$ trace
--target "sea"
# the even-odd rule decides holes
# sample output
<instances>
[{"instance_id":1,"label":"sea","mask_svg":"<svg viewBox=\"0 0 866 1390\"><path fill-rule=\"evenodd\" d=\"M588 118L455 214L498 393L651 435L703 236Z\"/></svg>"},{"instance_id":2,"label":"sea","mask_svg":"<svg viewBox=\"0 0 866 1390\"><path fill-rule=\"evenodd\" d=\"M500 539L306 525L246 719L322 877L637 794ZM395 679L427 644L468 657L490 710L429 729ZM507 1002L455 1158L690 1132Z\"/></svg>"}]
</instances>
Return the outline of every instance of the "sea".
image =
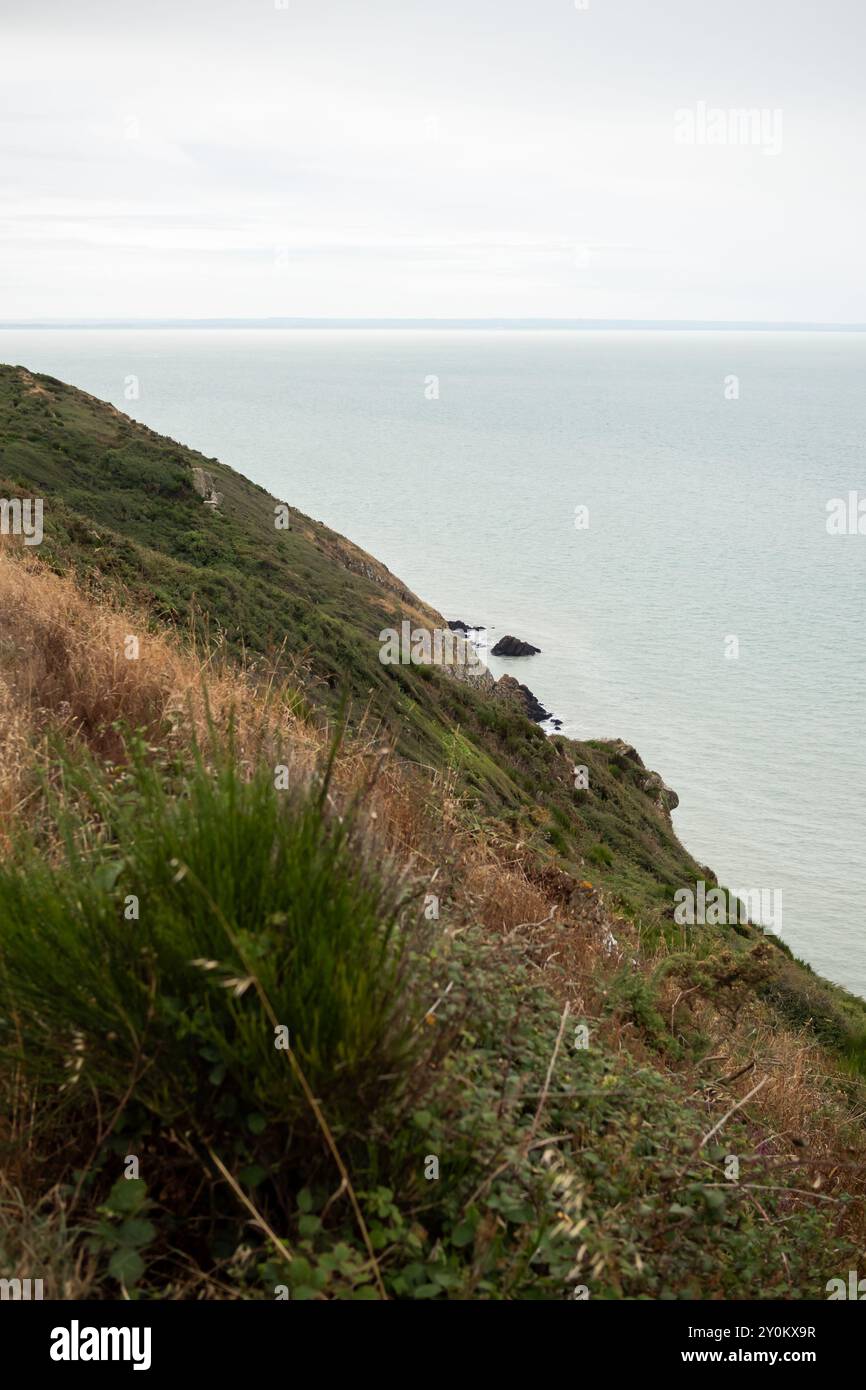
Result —
<instances>
[{"instance_id":1,"label":"sea","mask_svg":"<svg viewBox=\"0 0 866 1390\"><path fill-rule=\"evenodd\" d=\"M487 627L488 647L506 632L537 645L541 654L521 659L488 659L495 676L508 670L528 685L570 736L625 738L677 793L674 828L693 855L739 894L775 893L774 930L819 972L866 998L866 702L866 334L838 331L155 328L10 329L0 330L0 359L70 381L161 432L220 459L371 552L447 618Z\"/></svg>"}]
</instances>

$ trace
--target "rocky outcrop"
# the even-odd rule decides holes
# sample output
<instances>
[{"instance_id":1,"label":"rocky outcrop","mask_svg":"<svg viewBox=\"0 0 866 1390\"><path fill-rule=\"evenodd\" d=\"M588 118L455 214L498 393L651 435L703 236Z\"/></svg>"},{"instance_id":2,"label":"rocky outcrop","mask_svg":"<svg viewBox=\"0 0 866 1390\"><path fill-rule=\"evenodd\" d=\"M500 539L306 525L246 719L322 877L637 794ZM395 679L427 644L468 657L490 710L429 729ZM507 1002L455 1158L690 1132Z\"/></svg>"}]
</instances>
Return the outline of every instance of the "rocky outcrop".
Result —
<instances>
[{"instance_id":1,"label":"rocky outcrop","mask_svg":"<svg viewBox=\"0 0 866 1390\"><path fill-rule=\"evenodd\" d=\"M212 509L216 509L223 500L223 494L217 491L212 474L198 466L193 466L191 471L193 487L202 498L204 504Z\"/></svg>"},{"instance_id":2,"label":"rocky outcrop","mask_svg":"<svg viewBox=\"0 0 866 1390\"><path fill-rule=\"evenodd\" d=\"M385 595L398 600L402 610L402 616L410 618L416 625L433 629L445 627L444 617L422 600L383 564L341 535L326 528L323 524L305 516L292 508L293 528L331 560L349 572L360 576L381 589Z\"/></svg>"},{"instance_id":3,"label":"rocky outcrop","mask_svg":"<svg viewBox=\"0 0 866 1390\"><path fill-rule=\"evenodd\" d=\"M664 812L668 814L679 805L679 799L677 793L666 785L658 773L647 770L646 776L641 785L646 794L659 805Z\"/></svg>"},{"instance_id":4,"label":"rocky outcrop","mask_svg":"<svg viewBox=\"0 0 866 1390\"><path fill-rule=\"evenodd\" d=\"M462 634L475 630L460 621L450 621L448 626L455 635L455 640L458 646L454 654L455 659L440 668L454 678L475 688L498 704L523 715L534 722L540 723L553 718L530 689L510 675L504 675L496 680L485 664L477 656L474 643Z\"/></svg>"},{"instance_id":5,"label":"rocky outcrop","mask_svg":"<svg viewBox=\"0 0 866 1390\"><path fill-rule=\"evenodd\" d=\"M516 657L527 656L539 653L541 649L511 635L504 635L492 649L491 654L495 656Z\"/></svg>"},{"instance_id":6,"label":"rocky outcrop","mask_svg":"<svg viewBox=\"0 0 866 1390\"><path fill-rule=\"evenodd\" d=\"M525 685L519 683L513 676L505 675L496 680L493 697L496 701L522 713L535 722L541 722L551 717L549 712L545 710L532 691Z\"/></svg>"},{"instance_id":7,"label":"rocky outcrop","mask_svg":"<svg viewBox=\"0 0 866 1390\"><path fill-rule=\"evenodd\" d=\"M479 691L483 694L491 697L495 694L496 681L487 667L481 662L473 659L468 653L466 660L441 665L439 669L453 678Z\"/></svg>"},{"instance_id":8,"label":"rocky outcrop","mask_svg":"<svg viewBox=\"0 0 866 1390\"><path fill-rule=\"evenodd\" d=\"M543 720L551 718L549 713L527 685L522 685L511 676L500 676L493 690L493 697L498 705L506 705L526 716L537 724L541 724Z\"/></svg>"},{"instance_id":9,"label":"rocky outcrop","mask_svg":"<svg viewBox=\"0 0 866 1390\"><path fill-rule=\"evenodd\" d=\"M462 620L449 620L447 625L452 631L464 633L475 631L486 630L485 626L481 624L468 624Z\"/></svg>"},{"instance_id":10,"label":"rocky outcrop","mask_svg":"<svg viewBox=\"0 0 866 1390\"><path fill-rule=\"evenodd\" d=\"M614 760L625 770L629 770L637 786L669 816L671 811L679 805L679 799L677 793L666 785L659 774L646 768L640 756L634 748L621 739L599 740L615 755Z\"/></svg>"}]
</instances>

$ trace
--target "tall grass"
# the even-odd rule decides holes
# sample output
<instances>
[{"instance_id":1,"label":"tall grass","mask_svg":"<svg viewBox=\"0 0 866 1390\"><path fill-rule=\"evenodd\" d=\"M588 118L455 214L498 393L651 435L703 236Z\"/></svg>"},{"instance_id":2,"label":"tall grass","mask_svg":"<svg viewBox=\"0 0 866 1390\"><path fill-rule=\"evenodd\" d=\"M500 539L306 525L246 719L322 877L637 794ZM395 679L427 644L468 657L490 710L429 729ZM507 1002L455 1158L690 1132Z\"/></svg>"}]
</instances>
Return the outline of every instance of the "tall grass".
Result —
<instances>
[{"instance_id":1,"label":"tall grass","mask_svg":"<svg viewBox=\"0 0 866 1390\"><path fill-rule=\"evenodd\" d=\"M134 746L126 773L111 783L93 767L64 767L65 801L55 805L57 833L64 848L58 862L47 862L34 840L22 840L0 870L0 1047L28 1077L48 1079L70 1104L97 1092L103 1107L122 1106L131 1095L164 1124L183 1124L203 1143L232 1129L255 1136L277 1122L303 1126L305 1105L297 1074L299 1068L334 1124L358 1123L412 1051L408 1008L410 941L405 886L374 845L357 809L335 810L326 777L275 790L273 769L262 765L244 775L229 742L206 762L198 755L183 773L148 759L146 749ZM284 1028L297 1066L288 1063Z\"/></svg>"}]
</instances>

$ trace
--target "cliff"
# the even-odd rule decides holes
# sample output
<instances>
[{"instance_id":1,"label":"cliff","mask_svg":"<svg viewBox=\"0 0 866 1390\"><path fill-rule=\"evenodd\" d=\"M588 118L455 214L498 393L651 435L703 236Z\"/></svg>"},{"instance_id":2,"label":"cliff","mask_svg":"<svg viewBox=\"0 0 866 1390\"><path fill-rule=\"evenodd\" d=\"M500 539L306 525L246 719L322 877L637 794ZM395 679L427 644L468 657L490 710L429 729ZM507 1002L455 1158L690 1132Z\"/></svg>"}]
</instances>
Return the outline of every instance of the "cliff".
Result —
<instances>
[{"instance_id":1,"label":"cliff","mask_svg":"<svg viewBox=\"0 0 866 1390\"><path fill-rule=\"evenodd\" d=\"M854 1267L863 1238L865 1004L817 977L731 904L730 925L683 925L674 917L677 892L715 879L680 846L669 819L676 795L622 741L549 739L527 716L519 686L472 669L471 649L444 644L445 620L372 557L220 463L156 434L74 388L18 367L0 367L0 498L42 500L42 544L7 535L0 552L0 1086L0 1176L13 1199L1 1207L4 1274L44 1277L47 1297L162 1297L483 1299L685 1297L824 1297L826 1281ZM391 633L399 658L382 660Z\"/></svg>"}]
</instances>

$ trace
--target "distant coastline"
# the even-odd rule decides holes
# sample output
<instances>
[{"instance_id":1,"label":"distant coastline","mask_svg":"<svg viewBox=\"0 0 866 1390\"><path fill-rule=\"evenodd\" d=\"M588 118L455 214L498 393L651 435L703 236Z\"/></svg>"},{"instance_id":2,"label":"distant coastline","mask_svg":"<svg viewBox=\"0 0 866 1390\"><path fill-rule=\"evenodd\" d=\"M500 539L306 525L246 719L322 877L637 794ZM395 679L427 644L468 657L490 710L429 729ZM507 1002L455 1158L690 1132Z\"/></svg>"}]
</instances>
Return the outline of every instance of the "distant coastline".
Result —
<instances>
[{"instance_id":1,"label":"distant coastline","mask_svg":"<svg viewBox=\"0 0 866 1390\"><path fill-rule=\"evenodd\" d=\"M716 331L781 332L866 332L866 323L682 320L506 318L475 319L450 318L233 318L196 318L25 320L0 321L0 330L155 329L278 329L343 330L348 329L566 331Z\"/></svg>"}]
</instances>

